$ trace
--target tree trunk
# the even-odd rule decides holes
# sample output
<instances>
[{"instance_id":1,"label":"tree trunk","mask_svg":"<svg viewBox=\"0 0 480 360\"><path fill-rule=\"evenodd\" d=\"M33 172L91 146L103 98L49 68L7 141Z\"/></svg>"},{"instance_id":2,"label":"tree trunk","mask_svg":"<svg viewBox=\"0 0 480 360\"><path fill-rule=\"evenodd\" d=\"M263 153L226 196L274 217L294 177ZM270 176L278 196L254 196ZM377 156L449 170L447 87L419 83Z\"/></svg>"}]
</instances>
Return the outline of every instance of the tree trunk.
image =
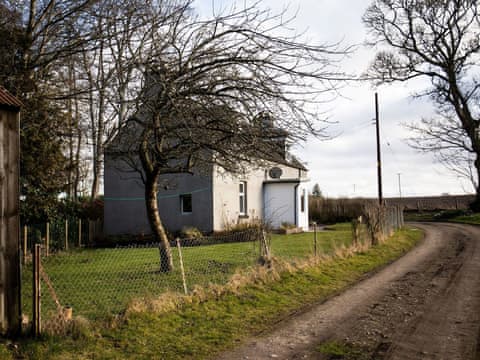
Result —
<instances>
[{"instance_id":1,"label":"tree trunk","mask_svg":"<svg viewBox=\"0 0 480 360\"><path fill-rule=\"evenodd\" d=\"M158 175L149 175L145 184L145 197L147 213L150 225L156 240L159 242L160 264L160 272L170 272L174 268L172 255L170 246L166 232L163 225L159 214L157 194L158 190Z\"/></svg>"},{"instance_id":2,"label":"tree trunk","mask_svg":"<svg viewBox=\"0 0 480 360\"><path fill-rule=\"evenodd\" d=\"M78 195L84 195L80 192L84 190L80 188L80 183L82 174L81 173L81 163L82 133L82 129L80 123L80 117L78 99L76 98L74 99L75 119L75 128L77 139L75 154L75 165L76 163L75 169L74 184L75 200L78 200Z\"/></svg>"},{"instance_id":3,"label":"tree trunk","mask_svg":"<svg viewBox=\"0 0 480 360\"><path fill-rule=\"evenodd\" d=\"M470 209L475 212L480 212L480 154L477 152L476 158L474 162L475 169L477 177L477 182L475 188L476 192L475 196L475 200L470 204Z\"/></svg>"}]
</instances>

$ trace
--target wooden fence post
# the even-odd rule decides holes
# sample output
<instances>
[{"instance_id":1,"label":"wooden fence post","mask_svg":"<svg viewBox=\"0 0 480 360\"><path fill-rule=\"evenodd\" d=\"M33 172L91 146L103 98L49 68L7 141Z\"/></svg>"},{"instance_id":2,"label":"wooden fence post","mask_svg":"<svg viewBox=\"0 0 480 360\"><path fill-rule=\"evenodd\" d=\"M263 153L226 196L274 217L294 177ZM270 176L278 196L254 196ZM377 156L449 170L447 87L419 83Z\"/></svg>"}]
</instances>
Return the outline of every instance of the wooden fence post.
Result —
<instances>
[{"instance_id":1,"label":"wooden fence post","mask_svg":"<svg viewBox=\"0 0 480 360\"><path fill-rule=\"evenodd\" d=\"M67 251L69 250L68 237L68 221L66 218L65 223L65 250Z\"/></svg>"},{"instance_id":2,"label":"wooden fence post","mask_svg":"<svg viewBox=\"0 0 480 360\"><path fill-rule=\"evenodd\" d=\"M90 220L88 220L88 236L89 246L91 246L92 240L92 221Z\"/></svg>"},{"instance_id":3,"label":"wooden fence post","mask_svg":"<svg viewBox=\"0 0 480 360\"><path fill-rule=\"evenodd\" d=\"M80 249L82 242L82 221L79 217L78 222L78 246Z\"/></svg>"},{"instance_id":4,"label":"wooden fence post","mask_svg":"<svg viewBox=\"0 0 480 360\"><path fill-rule=\"evenodd\" d=\"M40 335L41 331L41 301L40 266L41 256L40 258L41 244L35 244L33 258L33 317L32 322L33 320L33 334L35 337Z\"/></svg>"},{"instance_id":5,"label":"wooden fence post","mask_svg":"<svg viewBox=\"0 0 480 360\"><path fill-rule=\"evenodd\" d=\"M48 258L49 255L49 251L50 237L50 225L48 221L46 224L46 231L45 250L45 254Z\"/></svg>"},{"instance_id":6,"label":"wooden fence post","mask_svg":"<svg viewBox=\"0 0 480 360\"><path fill-rule=\"evenodd\" d=\"M28 229L26 225L24 225L23 234L24 232L23 241L23 262L25 265L26 261L27 254L28 238Z\"/></svg>"}]
</instances>

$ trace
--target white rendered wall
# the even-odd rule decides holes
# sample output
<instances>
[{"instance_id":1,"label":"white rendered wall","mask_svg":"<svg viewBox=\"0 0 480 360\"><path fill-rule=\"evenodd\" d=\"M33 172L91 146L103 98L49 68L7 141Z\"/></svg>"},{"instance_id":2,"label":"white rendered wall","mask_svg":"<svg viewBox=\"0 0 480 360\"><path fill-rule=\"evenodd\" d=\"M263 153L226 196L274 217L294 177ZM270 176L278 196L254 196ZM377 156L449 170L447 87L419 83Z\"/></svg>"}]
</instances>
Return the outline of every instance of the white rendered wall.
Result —
<instances>
[{"instance_id":1,"label":"white rendered wall","mask_svg":"<svg viewBox=\"0 0 480 360\"><path fill-rule=\"evenodd\" d=\"M274 180L269 175L268 170L274 167L279 167L282 171L281 180L284 181L290 180L294 181L306 178L307 172L291 167L275 163L266 163L259 167L253 168L240 175L234 175L227 173L218 167L214 167L212 176L213 198L213 227L216 231L225 229L228 224L233 224L260 219L268 222L275 221L275 227L279 227L282 221L295 223L295 206L294 183L281 183L282 187L291 188L290 190L283 189L283 194L276 194L273 206L268 207L265 196L264 190L271 186L271 182L264 185L264 181L270 181ZM241 216L239 212L239 184L242 180L247 182L247 216ZM308 210L306 216L307 218L306 223L308 228Z\"/></svg>"},{"instance_id":2,"label":"white rendered wall","mask_svg":"<svg viewBox=\"0 0 480 360\"><path fill-rule=\"evenodd\" d=\"M238 175L234 176L226 173L219 168L215 167L213 175L213 194L214 230L218 231L225 229L228 225L255 220L263 218L263 207L262 188L265 175L263 169L259 169L253 170L243 175ZM239 185L240 181L246 181L247 185L247 206L246 216L240 216Z\"/></svg>"},{"instance_id":3,"label":"white rendered wall","mask_svg":"<svg viewBox=\"0 0 480 360\"><path fill-rule=\"evenodd\" d=\"M309 205L308 198L308 190L305 182L299 184L297 192L297 226L301 228L305 231L308 231L309 227L309 222L308 203ZM301 208L301 199L302 191L305 195L304 204L304 210L302 213Z\"/></svg>"}]
</instances>

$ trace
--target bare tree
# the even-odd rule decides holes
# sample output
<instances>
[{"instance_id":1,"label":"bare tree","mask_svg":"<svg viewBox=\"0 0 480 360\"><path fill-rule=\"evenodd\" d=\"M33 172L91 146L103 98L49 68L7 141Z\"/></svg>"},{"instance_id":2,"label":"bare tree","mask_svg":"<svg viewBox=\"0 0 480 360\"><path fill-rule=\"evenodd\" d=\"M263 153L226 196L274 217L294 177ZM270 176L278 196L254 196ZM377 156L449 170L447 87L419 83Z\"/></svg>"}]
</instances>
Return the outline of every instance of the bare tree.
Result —
<instances>
[{"instance_id":1,"label":"bare tree","mask_svg":"<svg viewBox=\"0 0 480 360\"><path fill-rule=\"evenodd\" d=\"M23 27L22 48L19 52L23 75L20 92L29 92L39 88L52 73L53 65L63 61L84 50L86 45L90 43L98 34L91 24L89 11L96 2L95 0L69 0L55 1L21 0L19 1L5 1L7 7L14 8L20 15Z\"/></svg>"},{"instance_id":2,"label":"bare tree","mask_svg":"<svg viewBox=\"0 0 480 360\"><path fill-rule=\"evenodd\" d=\"M246 166L266 160L280 159L284 154L279 145L288 136L292 142L303 140L310 134L324 136L324 123L316 122L318 105L333 98L338 80L342 77L334 66L335 58L345 53L334 46L305 44L297 35L289 35L286 13L276 14L261 9L258 3L204 20L192 17L190 6L187 2L183 7L175 8L175 16L153 35L151 51L142 63L145 75L142 91L138 98L138 113L125 124L115 142L120 157L141 175L145 188L146 209L152 232L159 241L163 272L173 268L169 245L158 207L157 194L162 175L169 174L199 172L215 164L232 173L243 171Z\"/></svg>"},{"instance_id":3,"label":"bare tree","mask_svg":"<svg viewBox=\"0 0 480 360\"><path fill-rule=\"evenodd\" d=\"M419 126L413 127L421 135L417 138L416 147L437 152L450 152L449 158L460 150L472 154L463 156L474 159L476 186L476 199L472 206L477 209L480 205L480 188L478 184L480 169L480 144L478 131L480 111L478 104L479 96L479 83L478 74L480 41L479 14L479 2L475 0L375 0L367 10L363 19L373 38L371 43L381 48L368 72L368 77L378 83L388 83L398 81L406 81L417 78L428 78L432 87L417 95L430 97L436 105L440 117L426 120Z\"/></svg>"},{"instance_id":4,"label":"bare tree","mask_svg":"<svg viewBox=\"0 0 480 360\"><path fill-rule=\"evenodd\" d=\"M406 127L416 134L407 140L409 145L414 148L423 152L432 152L436 160L460 178L468 181L474 190L478 188L477 171L474 164L475 160L475 153L468 136L463 128L459 127L456 120L451 118L456 115L446 115L439 112L436 117L428 119L423 118L419 122L415 123L406 124Z\"/></svg>"},{"instance_id":5,"label":"bare tree","mask_svg":"<svg viewBox=\"0 0 480 360\"><path fill-rule=\"evenodd\" d=\"M122 3L111 0L104 0L96 5L92 10L91 18L95 25L96 31L102 34L92 41L82 52L81 63L79 74L83 74L83 80L85 91L85 103L88 116L84 120L86 124L86 134L91 152L91 197L95 198L99 194L103 163L104 148L134 108L134 97L140 83L135 79L141 76L138 61L143 55L152 40L152 32L157 31L169 18L172 6L177 2L169 0L156 1L134 0Z\"/></svg>"}]
</instances>

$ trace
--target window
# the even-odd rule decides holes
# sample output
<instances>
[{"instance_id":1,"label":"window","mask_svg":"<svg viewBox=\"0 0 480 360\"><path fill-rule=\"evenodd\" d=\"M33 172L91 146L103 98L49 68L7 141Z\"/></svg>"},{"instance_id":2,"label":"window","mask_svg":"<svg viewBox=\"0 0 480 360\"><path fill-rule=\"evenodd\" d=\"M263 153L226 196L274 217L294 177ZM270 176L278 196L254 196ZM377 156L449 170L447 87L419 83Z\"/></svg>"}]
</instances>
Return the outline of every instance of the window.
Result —
<instances>
[{"instance_id":1,"label":"window","mask_svg":"<svg viewBox=\"0 0 480 360\"><path fill-rule=\"evenodd\" d=\"M241 215L245 216L247 213L247 183L244 181L239 183L239 215Z\"/></svg>"},{"instance_id":2,"label":"window","mask_svg":"<svg viewBox=\"0 0 480 360\"><path fill-rule=\"evenodd\" d=\"M306 193L304 188L301 194L300 201L300 206L301 212L305 212L305 203Z\"/></svg>"},{"instance_id":3,"label":"window","mask_svg":"<svg viewBox=\"0 0 480 360\"><path fill-rule=\"evenodd\" d=\"M192 213L192 194L182 194L184 195L180 195L180 199L181 211L182 214L187 214Z\"/></svg>"}]
</instances>

